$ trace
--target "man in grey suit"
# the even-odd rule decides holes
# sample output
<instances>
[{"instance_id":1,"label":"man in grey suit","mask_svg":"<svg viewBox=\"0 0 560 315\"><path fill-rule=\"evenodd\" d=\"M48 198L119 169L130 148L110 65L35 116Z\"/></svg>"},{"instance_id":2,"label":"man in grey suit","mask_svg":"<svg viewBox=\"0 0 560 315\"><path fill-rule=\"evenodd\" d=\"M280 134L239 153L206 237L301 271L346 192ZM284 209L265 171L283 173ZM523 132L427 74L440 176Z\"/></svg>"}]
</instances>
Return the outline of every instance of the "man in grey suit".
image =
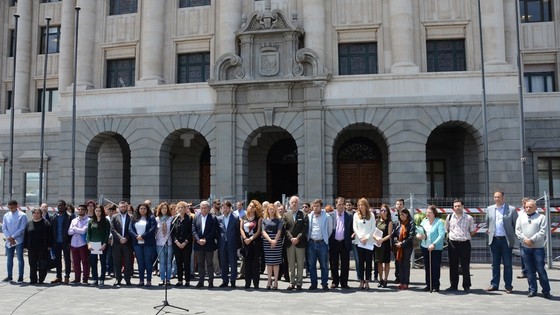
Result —
<instances>
[{"instance_id":1,"label":"man in grey suit","mask_svg":"<svg viewBox=\"0 0 560 315\"><path fill-rule=\"evenodd\" d=\"M286 234L285 239L289 270L291 283L287 289L290 290L302 290L303 274L303 269L305 261L305 255L307 243L308 218L303 212L299 210L299 198L296 196L292 196L289 202L290 206L290 210L285 213L283 217L285 222L285 228Z\"/></svg>"},{"instance_id":2,"label":"man in grey suit","mask_svg":"<svg viewBox=\"0 0 560 315\"><path fill-rule=\"evenodd\" d=\"M226 200L221 204L222 214L217 217L218 227L218 243L221 271L222 283L219 287L227 287L230 281L232 289L236 287L237 271L237 250L241 247L240 236L240 223L239 218L232 210L232 206L231 202ZM230 279L228 279L228 270L230 273Z\"/></svg>"},{"instance_id":3,"label":"man in grey suit","mask_svg":"<svg viewBox=\"0 0 560 315\"><path fill-rule=\"evenodd\" d=\"M515 208L507 205L504 201L504 193L501 191L496 191L494 194L495 205L487 207L486 212L485 223L487 227L488 241L491 250L492 258L492 278L489 286L486 290L486 292L499 290L500 274L500 264L503 263L504 267L504 280L506 293L513 293L512 279L513 275L512 264L512 249L516 240L515 228L518 214Z\"/></svg>"},{"instance_id":4,"label":"man in grey suit","mask_svg":"<svg viewBox=\"0 0 560 315\"><path fill-rule=\"evenodd\" d=\"M133 264L132 251L132 237L129 233L131 222L131 218L128 213L129 204L125 201L119 201L119 213L115 214L111 219L111 233L113 237L113 243L112 250L115 278L114 286L120 286L123 276L121 271L124 262L124 278L126 285L131 285L130 279L131 280Z\"/></svg>"}]
</instances>

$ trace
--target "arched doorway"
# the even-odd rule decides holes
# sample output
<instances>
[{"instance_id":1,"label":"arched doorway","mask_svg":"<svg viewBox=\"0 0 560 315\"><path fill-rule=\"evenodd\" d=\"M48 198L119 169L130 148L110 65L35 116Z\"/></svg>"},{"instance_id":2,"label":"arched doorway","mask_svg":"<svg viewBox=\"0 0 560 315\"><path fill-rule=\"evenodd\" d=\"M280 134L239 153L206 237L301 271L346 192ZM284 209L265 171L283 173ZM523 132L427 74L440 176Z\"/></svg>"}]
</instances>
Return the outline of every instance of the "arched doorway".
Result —
<instances>
[{"instance_id":1,"label":"arched doorway","mask_svg":"<svg viewBox=\"0 0 560 315\"><path fill-rule=\"evenodd\" d=\"M195 131L187 129L182 129L172 132L164 141L160 153L160 200L189 200L196 201L208 198L210 194L210 150L209 145L205 138L199 133Z\"/></svg>"},{"instance_id":2,"label":"arched doorway","mask_svg":"<svg viewBox=\"0 0 560 315\"><path fill-rule=\"evenodd\" d=\"M298 193L298 171L297 148L296 142L290 133L278 127L265 127L254 131L247 139L245 148L247 153L246 158L246 180L244 180L244 190L247 190L249 199L267 200L272 201L281 200L282 194L289 196Z\"/></svg>"},{"instance_id":3,"label":"arched doorway","mask_svg":"<svg viewBox=\"0 0 560 315\"><path fill-rule=\"evenodd\" d=\"M267 159L267 184L269 195L269 200L274 201L279 200L283 202L281 198L283 193L287 197L296 194L298 189L297 184L298 183L297 176L297 147L295 141L292 139L284 139L279 141L278 141L270 148Z\"/></svg>"},{"instance_id":4,"label":"arched doorway","mask_svg":"<svg viewBox=\"0 0 560 315\"><path fill-rule=\"evenodd\" d=\"M122 200L130 201L131 181L131 154L129 146L125 139L121 135L111 132L104 132L96 136L91 140L86 149L85 170L85 189L84 194L86 199L96 199L102 196L107 200L114 202Z\"/></svg>"},{"instance_id":5,"label":"arched doorway","mask_svg":"<svg viewBox=\"0 0 560 315\"><path fill-rule=\"evenodd\" d=\"M342 144L338 152L337 159L338 188L337 194L346 198L356 199L363 197L370 199L375 199L383 197L382 172L382 163L381 152L372 140L362 137L356 137L348 140Z\"/></svg>"},{"instance_id":6,"label":"arched doorway","mask_svg":"<svg viewBox=\"0 0 560 315\"><path fill-rule=\"evenodd\" d=\"M476 131L473 127L462 122L449 122L439 126L433 130L428 139L426 145L426 168L427 192L430 202L440 204L443 199L474 197L479 196L479 176L480 172L479 167L479 146L473 135Z\"/></svg>"}]
</instances>

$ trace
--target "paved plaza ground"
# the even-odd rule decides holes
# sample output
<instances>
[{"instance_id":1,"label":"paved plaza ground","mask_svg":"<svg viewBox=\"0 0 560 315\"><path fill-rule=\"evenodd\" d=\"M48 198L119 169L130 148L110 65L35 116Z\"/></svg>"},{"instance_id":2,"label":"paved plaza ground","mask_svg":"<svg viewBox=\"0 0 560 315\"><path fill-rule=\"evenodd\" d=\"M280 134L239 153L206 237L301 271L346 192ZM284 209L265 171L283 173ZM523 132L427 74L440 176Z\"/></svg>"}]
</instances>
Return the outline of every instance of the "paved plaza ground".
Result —
<instances>
[{"instance_id":1,"label":"paved plaza ground","mask_svg":"<svg viewBox=\"0 0 560 315\"><path fill-rule=\"evenodd\" d=\"M503 290L503 283L500 291L488 293L483 290L488 287L491 274L490 264L474 264L472 268L472 293L431 293L422 291L424 275L423 269L413 269L411 273L411 289L404 291L396 291L396 285L390 284L388 288L378 289L375 282L369 291L358 290L358 281L350 281L351 290L307 291L309 279L304 279L304 290L299 292L285 290L289 283L279 282L279 291L255 290L246 290L242 288L244 281L239 281L237 289L197 289L192 287L170 288L168 292L168 300L170 304L189 309L188 313L168 307L164 311L169 314L253 314L257 315L274 314L411 314L560 314L560 271L558 267L548 270L553 296L553 300L547 300L541 297L527 298L527 283L525 279L514 279L514 294L506 294ZM106 280L106 286L102 288L80 285L28 285L28 273L27 258L24 284L0 282L0 314L156 314L155 306L160 304L164 298L164 287L138 288L134 286L117 288L111 286L113 280ZM0 250L0 278L6 278L6 258L3 245ZM442 270L442 289L449 287L449 269L444 266ZM261 278L261 287L266 287L266 273ZM47 283L55 277L52 272L47 275ZM521 272L517 265L514 269L514 277ZM355 271L351 269L351 279L355 279ZM133 285L138 282L138 278L132 278ZM221 280L215 279L214 284L219 285ZM17 261L14 270L17 277ZM160 282L156 277L153 282Z\"/></svg>"}]
</instances>

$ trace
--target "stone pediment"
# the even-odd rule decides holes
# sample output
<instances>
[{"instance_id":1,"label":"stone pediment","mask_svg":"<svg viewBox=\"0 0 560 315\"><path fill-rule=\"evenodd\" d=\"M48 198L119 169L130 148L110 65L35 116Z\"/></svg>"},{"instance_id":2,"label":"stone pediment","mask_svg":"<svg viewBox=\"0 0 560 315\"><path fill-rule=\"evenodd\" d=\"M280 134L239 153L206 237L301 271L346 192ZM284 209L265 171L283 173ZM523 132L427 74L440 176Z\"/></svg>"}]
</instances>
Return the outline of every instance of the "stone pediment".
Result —
<instances>
[{"instance_id":1,"label":"stone pediment","mask_svg":"<svg viewBox=\"0 0 560 315\"><path fill-rule=\"evenodd\" d=\"M271 10L270 0L267 0L263 11L254 12L247 18L243 17L241 29L235 33L239 43L239 55L228 53L219 57L216 62L213 79L209 81L209 85L226 84L243 84L276 81L328 80L328 75L322 61L312 49L303 47L304 30L300 27L297 14L293 14L291 20L287 18L285 13L281 10Z\"/></svg>"}]
</instances>

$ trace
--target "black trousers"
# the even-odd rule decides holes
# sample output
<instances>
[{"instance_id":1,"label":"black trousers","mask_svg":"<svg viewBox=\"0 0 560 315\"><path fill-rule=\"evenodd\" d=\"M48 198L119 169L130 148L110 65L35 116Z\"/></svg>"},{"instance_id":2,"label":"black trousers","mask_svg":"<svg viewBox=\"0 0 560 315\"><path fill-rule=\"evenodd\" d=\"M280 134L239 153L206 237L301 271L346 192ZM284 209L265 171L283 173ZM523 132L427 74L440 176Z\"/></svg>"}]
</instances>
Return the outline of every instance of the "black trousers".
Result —
<instances>
[{"instance_id":1,"label":"black trousers","mask_svg":"<svg viewBox=\"0 0 560 315\"><path fill-rule=\"evenodd\" d=\"M117 241L117 243L114 243L112 247L113 251L113 262L115 275L115 279L120 282L123 278L122 269L124 262L124 278L126 282L130 282L132 274L133 263L132 250L131 246L128 245L128 243L124 245Z\"/></svg>"},{"instance_id":2,"label":"black trousers","mask_svg":"<svg viewBox=\"0 0 560 315\"><path fill-rule=\"evenodd\" d=\"M46 277L47 273L47 259L49 254L47 248L28 248L28 259L30 267L30 282L35 283L39 282L43 283ZM39 273L39 277L37 277L37 272Z\"/></svg>"},{"instance_id":3,"label":"black trousers","mask_svg":"<svg viewBox=\"0 0 560 315\"><path fill-rule=\"evenodd\" d=\"M173 244L173 253L176 259L177 277L178 281L181 282L184 280L188 283L190 282L190 269L192 249L192 243L190 243L181 250L177 245ZM163 263L162 266L164 269L165 263Z\"/></svg>"},{"instance_id":4,"label":"black trousers","mask_svg":"<svg viewBox=\"0 0 560 315\"><path fill-rule=\"evenodd\" d=\"M471 244L469 240L465 241L455 241L449 240L448 250L450 274L450 279L451 287L456 288L458 287L459 275L459 264L461 265L463 280L463 288L471 288L470 270L471 250Z\"/></svg>"},{"instance_id":5,"label":"black trousers","mask_svg":"<svg viewBox=\"0 0 560 315\"><path fill-rule=\"evenodd\" d=\"M55 242L53 245L56 263L56 274L58 279L62 279L62 255L64 256L65 274L65 278L69 278L71 271L70 245L69 243L61 243Z\"/></svg>"},{"instance_id":6,"label":"black trousers","mask_svg":"<svg viewBox=\"0 0 560 315\"><path fill-rule=\"evenodd\" d=\"M349 254L352 248L346 248L346 243L343 239L342 241L332 240L329 244L330 266L332 279L334 285L347 285L349 276L349 266L350 256ZM339 267L339 259L340 261L340 270Z\"/></svg>"}]
</instances>

